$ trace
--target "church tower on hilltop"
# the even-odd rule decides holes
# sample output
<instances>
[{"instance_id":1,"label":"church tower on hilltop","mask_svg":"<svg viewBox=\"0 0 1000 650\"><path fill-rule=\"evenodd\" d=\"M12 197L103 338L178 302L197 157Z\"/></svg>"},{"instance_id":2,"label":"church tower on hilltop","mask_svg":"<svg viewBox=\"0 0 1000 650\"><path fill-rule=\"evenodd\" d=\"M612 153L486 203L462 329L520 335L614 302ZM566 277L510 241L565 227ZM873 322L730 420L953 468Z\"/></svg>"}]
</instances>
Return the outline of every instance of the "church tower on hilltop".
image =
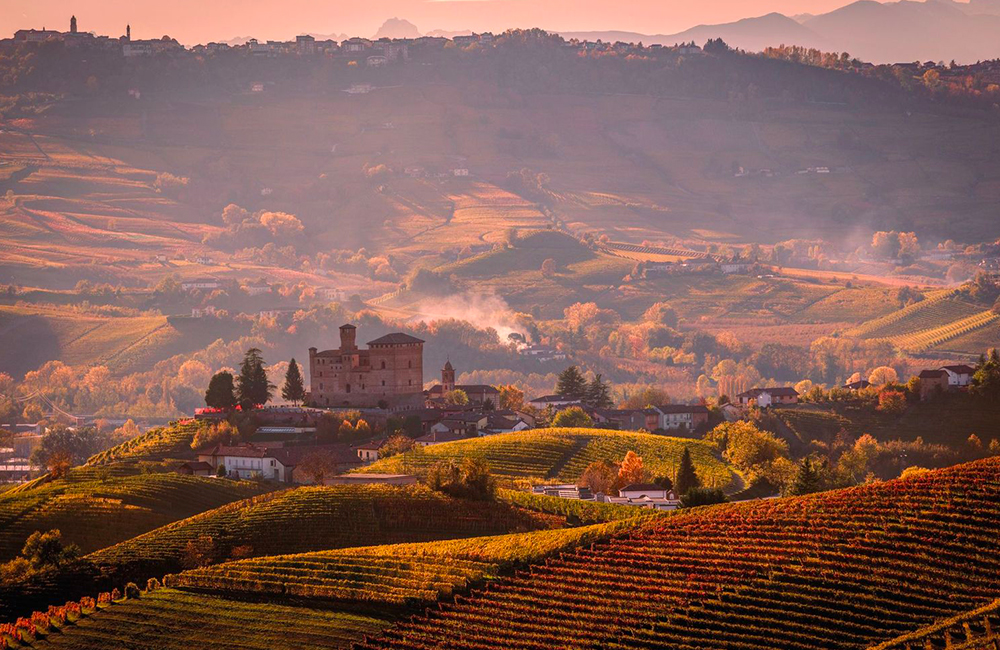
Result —
<instances>
[{"instance_id":1,"label":"church tower on hilltop","mask_svg":"<svg viewBox=\"0 0 1000 650\"><path fill-rule=\"evenodd\" d=\"M131 41L131 31L130 24L127 24L126 31L126 39L127 41Z\"/></svg>"},{"instance_id":2,"label":"church tower on hilltop","mask_svg":"<svg viewBox=\"0 0 1000 650\"><path fill-rule=\"evenodd\" d=\"M72 16L71 15L70 26L70 33L72 34L76 34L78 30L77 25L77 20L75 16L76 15Z\"/></svg>"},{"instance_id":3,"label":"church tower on hilltop","mask_svg":"<svg viewBox=\"0 0 1000 650\"><path fill-rule=\"evenodd\" d=\"M441 372L441 380L442 386L445 392L449 392L455 390L455 377L456 373L449 359Z\"/></svg>"}]
</instances>

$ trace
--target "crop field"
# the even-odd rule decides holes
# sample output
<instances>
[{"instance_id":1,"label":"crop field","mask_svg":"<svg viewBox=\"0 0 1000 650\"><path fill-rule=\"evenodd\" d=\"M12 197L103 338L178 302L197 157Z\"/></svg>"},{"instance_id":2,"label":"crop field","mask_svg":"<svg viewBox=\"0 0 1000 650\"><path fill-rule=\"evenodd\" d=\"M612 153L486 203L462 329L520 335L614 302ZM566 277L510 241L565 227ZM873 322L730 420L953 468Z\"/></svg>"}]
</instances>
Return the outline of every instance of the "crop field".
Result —
<instances>
[{"instance_id":1,"label":"crop field","mask_svg":"<svg viewBox=\"0 0 1000 650\"><path fill-rule=\"evenodd\" d=\"M780 417L804 444L814 440L819 441L830 441L842 430L853 430L853 424L850 420L834 413L825 411L801 408L783 408L774 410L775 414Z\"/></svg>"},{"instance_id":2,"label":"crop field","mask_svg":"<svg viewBox=\"0 0 1000 650\"><path fill-rule=\"evenodd\" d=\"M917 650L921 648L953 648L957 650L995 650L1000 639L1000 599L968 613L961 614L936 623L913 633L908 634L874 647L870 650Z\"/></svg>"},{"instance_id":3,"label":"crop field","mask_svg":"<svg viewBox=\"0 0 1000 650\"><path fill-rule=\"evenodd\" d=\"M497 476L512 479L576 481L590 463L599 460L620 461L629 450L642 456L645 468L655 475L673 476L684 449L689 448L699 474L705 485L725 488L734 482L735 476L730 468L715 457L709 445L701 441L648 434L591 429L545 429L490 436L435 445L379 461L366 468L364 472L424 472L438 461L457 460L467 457L483 458Z\"/></svg>"},{"instance_id":4,"label":"crop field","mask_svg":"<svg viewBox=\"0 0 1000 650\"><path fill-rule=\"evenodd\" d=\"M924 300L892 312L884 316L864 323L845 332L845 335L864 339L897 337L936 328L975 315L983 309L959 299L953 291L943 291L931 294Z\"/></svg>"},{"instance_id":5,"label":"crop field","mask_svg":"<svg viewBox=\"0 0 1000 650\"><path fill-rule=\"evenodd\" d=\"M725 647L766 650L861 649L917 630L945 616L955 615L990 603L1000 587L1000 459L995 458L909 478L791 499L717 506L650 521L638 529L534 566L531 570L391 628L382 635L359 645L366 650L440 648L458 649L572 647L644 648L653 647Z\"/></svg>"},{"instance_id":6,"label":"crop field","mask_svg":"<svg viewBox=\"0 0 1000 650\"><path fill-rule=\"evenodd\" d=\"M521 566L536 563L559 552L606 538L614 532L636 525L628 521L577 528L426 543L365 547L315 553L261 558L227 563L165 577L168 586L216 593L274 595L313 600L404 605L422 601L432 602Z\"/></svg>"},{"instance_id":7,"label":"crop field","mask_svg":"<svg viewBox=\"0 0 1000 650\"><path fill-rule=\"evenodd\" d=\"M240 547L245 555L253 557L369 545L433 540L533 530L558 527L565 521L555 516L532 513L503 503L479 503L452 499L423 487L402 488L383 486L336 486L332 487L304 487L273 493L234 503L176 522L86 556L93 563L127 576L138 572L147 578L178 570L188 542L207 536L212 539L211 560L216 561L228 559L235 548Z\"/></svg>"},{"instance_id":8,"label":"crop field","mask_svg":"<svg viewBox=\"0 0 1000 650\"><path fill-rule=\"evenodd\" d=\"M173 474L141 474L135 469L109 467L100 469L73 469L66 478L37 483L11 493L0 494L0 563L19 553L27 537L36 530L60 529L65 543L76 543L85 554L109 546L175 521L271 490L267 484L245 481L216 480Z\"/></svg>"},{"instance_id":9,"label":"crop field","mask_svg":"<svg viewBox=\"0 0 1000 650\"><path fill-rule=\"evenodd\" d=\"M169 589L160 589L144 594L141 598L112 602L82 616L74 616L66 623L54 624L35 640L15 647L74 650L103 650L109 648L130 648L134 650L188 650L192 648L215 650L231 650L236 647L257 650L292 650L306 647L337 649L350 647L351 643L387 627L388 621L371 616L265 603L255 603Z\"/></svg>"},{"instance_id":10,"label":"crop field","mask_svg":"<svg viewBox=\"0 0 1000 650\"><path fill-rule=\"evenodd\" d=\"M93 466L125 461L160 460L167 458L189 458L194 456L190 446L199 425L192 420L181 423L177 423L168 427L152 429L119 445L101 452L88 459L88 465Z\"/></svg>"},{"instance_id":11,"label":"crop field","mask_svg":"<svg viewBox=\"0 0 1000 650\"><path fill-rule=\"evenodd\" d=\"M861 287L845 288L835 292L812 304L797 315L798 320L816 319L828 322L850 321L855 322L872 320L886 315L898 309L898 301L896 297L896 290L879 285Z\"/></svg>"}]
</instances>

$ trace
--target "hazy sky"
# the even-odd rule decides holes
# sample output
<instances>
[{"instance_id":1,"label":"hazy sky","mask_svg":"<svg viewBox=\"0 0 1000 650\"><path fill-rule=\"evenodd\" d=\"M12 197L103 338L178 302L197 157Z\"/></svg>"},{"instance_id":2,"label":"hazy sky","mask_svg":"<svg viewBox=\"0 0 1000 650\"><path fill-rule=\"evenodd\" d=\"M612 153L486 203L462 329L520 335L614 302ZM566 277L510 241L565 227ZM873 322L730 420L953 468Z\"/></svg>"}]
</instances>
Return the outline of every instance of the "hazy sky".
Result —
<instances>
[{"instance_id":1,"label":"hazy sky","mask_svg":"<svg viewBox=\"0 0 1000 650\"><path fill-rule=\"evenodd\" d=\"M424 32L436 29L455 30L500 31L509 27L537 26L552 30L624 30L645 33L675 33L698 24L727 22L774 11L788 15L825 12L847 4L850 0L621 0L617 2L601 0L182 0L0 0L0 35L7 36L23 26L67 30L71 13L77 16L81 30L116 36L123 33L126 23L131 23L134 38L150 38L169 34L187 45L249 35L262 39L286 39L300 33L341 34L371 36L388 17L406 18Z\"/></svg>"}]
</instances>

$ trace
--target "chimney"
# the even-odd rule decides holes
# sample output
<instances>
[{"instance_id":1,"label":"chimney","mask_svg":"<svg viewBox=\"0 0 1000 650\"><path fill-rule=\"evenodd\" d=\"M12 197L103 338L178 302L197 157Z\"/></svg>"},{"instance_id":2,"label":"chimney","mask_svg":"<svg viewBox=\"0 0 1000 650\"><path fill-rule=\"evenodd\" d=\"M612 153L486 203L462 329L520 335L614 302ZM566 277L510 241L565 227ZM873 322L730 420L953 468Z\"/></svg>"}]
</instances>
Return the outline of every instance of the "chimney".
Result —
<instances>
[{"instance_id":1,"label":"chimney","mask_svg":"<svg viewBox=\"0 0 1000 650\"><path fill-rule=\"evenodd\" d=\"M341 353L357 351L356 340L356 327L350 324L345 324L340 327L341 348Z\"/></svg>"}]
</instances>

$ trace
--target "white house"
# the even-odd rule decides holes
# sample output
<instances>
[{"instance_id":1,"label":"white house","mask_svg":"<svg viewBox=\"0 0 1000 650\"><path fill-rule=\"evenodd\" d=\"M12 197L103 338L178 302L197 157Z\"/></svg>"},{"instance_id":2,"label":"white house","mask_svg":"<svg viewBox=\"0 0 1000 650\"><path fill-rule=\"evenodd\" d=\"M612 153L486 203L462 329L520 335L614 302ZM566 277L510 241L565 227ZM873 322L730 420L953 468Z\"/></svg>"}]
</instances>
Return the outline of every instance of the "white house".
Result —
<instances>
[{"instance_id":1,"label":"white house","mask_svg":"<svg viewBox=\"0 0 1000 650\"><path fill-rule=\"evenodd\" d=\"M966 387L971 384L975 369L967 365L958 365L944 366L939 369L946 372L948 376L948 387Z\"/></svg>"},{"instance_id":2,"label":"white house","mask_svg":"<svg viewBox=\"0 0 1000 650\"><path fill-rule=\"evenodd\" d=\"M441 432L433 431L430 433L414 440L416 445L423 447L466 439L466 436L458 432L452 431L447 431Z\"/></svg>"},{"instance_id":3,"label":"white house","mask_svg":"<svg viewBox=\"0 0 1000 650\"><path fill-rule=\"evenodd\" d=\"M221 283L217 280L209 278L201 278L197 279L186 280L181 282L181 288L186 291L195 290L213 290L221 288Z\"/></svg>"},{"instance_id":4,"label":"white house","mask_svg":"<svg viewBox=\"0 0 1000 650\"><path fill-rule=\"evenodd\" d=\"M378 460L379 456L379 450L386 444L387 440L382 439L359 445L354 447L359 458L366 463L372 463Z\"/></svg>"},{"instance_id":5,"label":"white house","mask_svg":"<svg viewBox=\"0 0 1000 650\"><path fill-rule=\"evenodd\" d=\"M292 466L280 449L270 449L250 444L230 446L220 444L208 452L198 454L198 460L209 464L216 472L221 464L225 466L227 477L249 479L257 476L282 482L292 482Z\"/></svg>"},{"instance_id":6,"label":"white house","mask_svg":"<svg viewBox=\"0 0 1000 650\"><path fill-rule=\"evenodd\" d=\"M568 406L580 405L582 401L578 398L569 396L553 395L547 395L530 400L530 404L535 407L541 409L551 406L554 408L562 408Z\"/></svg>"},{"instance_id":7,"label":"white house","mask_svg":"<svg viewBox=\"0 0 1000 650\"><path fill-rule=\"evenodd\" d=\"M788 387L775 387L771 388L755 388L737 395L740 406L747 406L754 402L759 408L766 408L776 404L794 404L798 402L799 393L794 388Z\"/></svg>"},{"instance_id":8,"label":"white house","mask_svg":"<svg viewBox=\"0 0 1000 650\"><path fill-rule=\"evenodd\" d=\"M659 422L659 428L663 430L677 430L683 428L689 431L694 431L703 425L707 425L709 416L708 408L703 405L678 405L672 404L654 407L660 413Z\"/></svg>"},{"instance_id":9,"label":"white house","mask_svg":"<svg viewBox=\"0 0 1000 650\"><path fill-rule=\"evenodd\" d=\"M469 170L466 168L456 168L452 170L455 177L469 177Z\"/></svg>"}]
</instances>

